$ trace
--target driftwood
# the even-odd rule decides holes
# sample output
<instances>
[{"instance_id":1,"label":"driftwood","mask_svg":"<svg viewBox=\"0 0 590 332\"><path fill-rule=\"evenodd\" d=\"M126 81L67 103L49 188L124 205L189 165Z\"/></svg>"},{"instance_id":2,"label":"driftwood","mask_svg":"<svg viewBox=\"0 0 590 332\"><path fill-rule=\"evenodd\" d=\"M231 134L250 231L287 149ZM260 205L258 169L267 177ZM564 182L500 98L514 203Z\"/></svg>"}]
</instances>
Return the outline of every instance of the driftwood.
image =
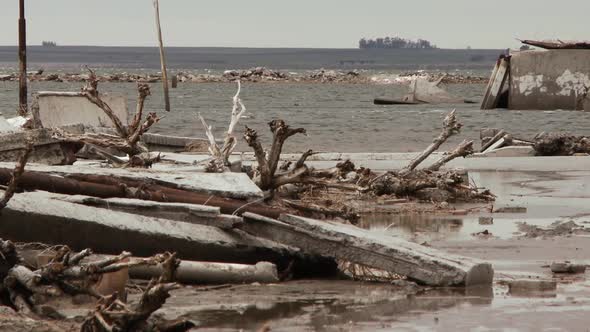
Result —
<instances>
[{"instance_id":1,"label":"driftwood","mask_svg":"<svg viewBox=\"0 0 590 332\"><path fill-rule=\"evenodd\" d=\"M541 133L535 137L533 146L535 150L536 155L541 156L570 156L579 153L586 154L590 154L590 138L585 136L578 136L562 133Z\"/></svg>"},{"instance_id":2,"label":"driftwood","mask_svg":"<svg viewBox=\"0 0 590 332\"><path fill-rule=\"evenodd\" d=\"M0 200L0 214L3 208L5 208L8 202L12 197L15 193L18 187L20 178L24 172L25 166L27 162L29 156L32 151L33 147L32 142L27 142L25 149L16 164L6 188L4 194Z\"/></svg>"},{"instance_id":3,"label":"driftwood","mask_svg":"<svg viewBox=\"0 0 590 332\"><path fill-rule=\"evenodd\" d=\"M8 301L5 305L9 305L21 312L36 317L62 317L56 309L47 310L42 304L49 298L86 294L99 299L103 297L93 286L100 280L101 275L118 271L134 266L159 264L166 261L172 255L168 254L157 255L149 258L130 262L126 259L132 255L124 252L120 255L100 260L83 262L94 253L88 248L77 253L72 252L67 246L62 246L55 250L42 253L52 253L47 263L34 268L25 265L11 242L0 240L2 254L0 276L6 289L10 295Z\"/></svg>"},{"instance_id":4,"label":"driftwood","mask_svg":"<svg viewBox=\"0 0 590 332\"><path fill-rule=\"evenodd\" d=\"M263 148L256 131L246 126L244 137L248 144L254 151L258 164L253 177L256 184L263 190L273 190L285 184L300 182L302 177L308 173L308 169L304 163L306 158L312 154L311 150L305 153L297 163L294 169L286 173L276 174L279 163L283 145L288 138L296 134L306 134L305 128L291 128L282 120L274 120L269 123L270 130L273 134L273 140L271 148L267 156Z\"/></svg>"},{"instance_id":5,"label":"driftwood","mask_svg":"<svg viewBox=\"0 0 590 332\"><path fill-rule=\"evenodd\" d=\"M72 195L83 195L104 198L132 198L153 201L175 203L183 203L215 206L220 207L222 213L229 214L251 212L277 218L284 210L274 208L258 203L249 203L244 200L225 198L203 193L198 193L166 186L162 184L151 184L147 181L135 180L128 178L101 175L71 174L67 178L55 176L48 176L48 172L26 171L20 176L18 188L29 190L42 190L50 192ZM0 167L0 184L8 184L12 178L12 170Z\"/></svg>"},{"instance_id":6,"label":"driftwood","mask_svg":"<svg viewBox=\"0 0 590 332\"><path fill-rule=\"evenodd\" d=\"M142 118L145 100L150 94L149 85L142 83L138 83L138 96L136 112L129 126L125 126L122 120L117 117L114 112L107 103L103 101L98 91L98 81L96 75L92 70L88 68L90 72L88 82L81 92L71 94L85 97L91 102L101 109L112 121L116 131L117 135L113 135L101 133L73 134L62 132L55 137L66 142L83 143L93 145L104 148L113 148L123 152L131 156L140 155L148 150L139 144L142 135L146 132L156 123L161 119L154 113L149 113L144 121Z\"/></svg>"},{"instance_id":7,"label":"driftwood","mask_svg":"<svg viewBox=\"0 0 590 332\"><path fill-rule=\"evenodd\" d=\"M373 201L375 196L392 195L403 198L408 197L429 202L452 201L491 201L495 197L487 190L481 191L469 182L463 172L439 170L446 164L456 158L469 156L474 153L473 141L464 141L451 151L445 154L426 168L417 169L432 153L436 151L451 137L459 133L462 125L456 118L456 112L452 111L444 118L442 132L423 152L419 154L405 167L398 171L392 171L379 175L366 168L356 168L352 162L345 161L330 169L314 169L305 164L306 159L314 153L310 150L304 153L296 163L286 162L279 168L280 153L287 138L298 133L306 133L304 128L292 129L281 120L274 120L269 125L274 138L270 151L265 152L255 130L246 127L245 140L254 151L257 163L251 176L261 189L273 192L281 186L276 203L294 210L306 216L334 218L342 218L354 224L358 219L358 214L352 206L360 206L355 202Z\"/></svg>"},{"instance_id":8,"label":"driftwood","mask_svg":"<svg viewBox=\"0 0 590 332\"><path fill-rule=\"evenodd\" d=\"M181 331L187 331L195 326L192 322L182 319L171 321L150 317L154 312L162 307L166 301L170 296L169 292L180 287L174 283L166 283L160 280L152 280L143 293L138 303L132 305L128 305L118 300L116 294L102 299L95 310L87 317L82 326L81 331L86 332L127 331L145 332L152 331L164 332Z\"/></svg>"},{"instance_id":9,"label":"driftwood","mask_svg":"<svg viewBox=\"0 0 590 332\"><path fill-rule=\"evenodd\" d=\"M459 133L462 126L456 118L455 110L444 118L442 132L429 147L412 160L409 165L399 171L388 172L371 180L367 190L379 196L392 194L399 197L412 196L423 200L434 201L454 201L493 200L494 196L487 190L479 192L477 188L466 182L462 174L452 170L448 171L438 171L441 167L455 158L467 156L473 154L473 141L464 141L453 150L445 155L428 167L421 169L416 169L424 160L439 148L450 137Z\"/></svg>"},{"instance_id":10,"label":"driftwood","mask_svg":"<svg viewBox=\"0 0 590 332\"><path fill-rule=\"evenodd\" d=\"M237 144L237 140L234 134L234 130L240 119L246 113L246 108L240 98L241 86L240 80L237 80L238 88L236 93L233 98L233 104L230 123L225 137L223 146L220 148L217 144L216 140L212 132L212 127L208 125L204 118L200 114L198 115L202 124L205 129L207 137L209 141L209 146L208 150L212 157L212 158L208 163L206 170L210 172L224 172L231 164L229 159Z\"/></svg>"}]
</instances>

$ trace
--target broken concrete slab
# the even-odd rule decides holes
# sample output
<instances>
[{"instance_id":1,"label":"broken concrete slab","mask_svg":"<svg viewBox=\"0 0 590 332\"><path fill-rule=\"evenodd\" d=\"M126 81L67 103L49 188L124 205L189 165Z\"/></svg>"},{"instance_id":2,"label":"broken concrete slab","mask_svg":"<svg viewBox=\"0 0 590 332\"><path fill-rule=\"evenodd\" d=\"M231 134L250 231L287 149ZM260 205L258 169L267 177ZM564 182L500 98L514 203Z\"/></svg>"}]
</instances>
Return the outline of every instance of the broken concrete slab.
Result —
<instances>
[{"instance_id":1,"label":"broken concrete slab","mask_svg":"<svg viewBox=\"0 0 590 332\"><path fill-rule=\"evenodd\" d=\"M255 237L238 230L222 230L218 228L132 214L81 205L54 199L55 196L42 192L29 192L16 195L10 201L0 217L0 237L16 241L67 245L76 250L91 248L99 253L118 254L123 251L130 251L135 255L147 257L157 253L169 251L178 253L179 258L192 260L249 264L254 264L260 261L272 262L283 270L294 260L297 271L321 273L329 273L335 271L335 263L331 260L303 253L298 249Z\"/></svg>"},{"instance_id":2,"label":"broken concrete slab","mask_svg":"<svg viewBox=\"0 0 590 332\"><path fill-rule=\"evenodd\" d=\"M282 215L279 221L246 212L243 216L245 222L240 228L251 234L288 245L295 246L306 252L329 257L406 276L411 280L423 284L433 286L458 286L491 285L494 272L491 264L464 257L454 256L395 237L376 233L353 226L326 221L321 221L289 215Z\"/></svg>"},{"instance_id":3,"label":"broken concrete slab","mask_svg":"<svg viewBox=\"0 0 590 332\"><path fill-rule=\"evenodd\" d=\"M160 184L173 188L200 193L239 199L244 199L259 198L263 197L263 193L249 177L244 173L203 173L170 171L130 168L104 168L78 165L57 167L34 164L27 164L27 171L33 171L73 178L77 175L93 175L115 177L138 181L147 181L151 183ZM0 162L0 168L14 168L14 163Z\"/></svg>"},{"instance_id":4,"label":"broken concrete slab","mask_svg":"<svg viewBox=\"0 0 590 332\"><path fill-rule=\"evenodd\" d=\"M472 155L472 157L535 157L535 149L531 146L507 146L493 149L491 148L487 150L483 153L477 153Z\"/></svg>"},{"instance_id":5,"label":"broken concrete slab","mask_svg":"<svg viewBox=\"0 0 590 332\"><path fill-rule=\"evenodd\" d=\"M77 204L103 208L111 210L136 214L150 217L166 219L216 227L223 229L232 229L244 221L238 216L226 215L222 215L219 207L179 203L166 203L134 199L114 198L105 199L79 195L66 196L60 195L55 195L55 199Z\"/></svg>"},{"instance_id":6,"label":"broken concrete slab","mask_svg":"<svg viewBox=\"0 0 590 332\"><path fill-rule=\"evenodd\" d=\"M109 127L113 127L114 125L107 115L97 106L92 103L78 92L60 92L40 91L38 95L39 112L33 112L37 124L39 120L43 127L48 128L57 127L81 123L88 126ZM124 95L107 95L105 94L100 96L111 108L116 116L126 124L128 119L127 101Z\"/></svg>"},{"instance_id":7,"label":"broken concrete slab","mask_svg":"<svg viewBox=\"0 0 590 332\"><path fill-rule=\"evenodd\" d=\"M27 140L31 140L34 144L34 148L28 160L33 163L39 163L51 165L66 165L74 163L76 159L75 154L81 146L77 144L61 142L53 138L54 130L50 129L43 128L7 133L0 135L1 144L0 145L0 162L17 160L26 146ZM63 128L63 130L72 133L83 133L84 127L80 125L74 125Z\"/></svg>"}]
</instances>

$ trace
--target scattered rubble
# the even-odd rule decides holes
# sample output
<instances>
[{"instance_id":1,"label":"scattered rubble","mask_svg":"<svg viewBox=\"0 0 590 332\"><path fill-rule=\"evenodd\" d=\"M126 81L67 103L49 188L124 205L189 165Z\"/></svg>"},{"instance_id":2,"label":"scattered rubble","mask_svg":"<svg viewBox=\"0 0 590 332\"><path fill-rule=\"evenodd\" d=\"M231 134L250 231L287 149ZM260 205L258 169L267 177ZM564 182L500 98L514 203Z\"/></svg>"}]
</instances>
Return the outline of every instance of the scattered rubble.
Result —
<instances>
[{"instance_id":1,"label":"scattered rubble","mask_svg":"<svg viewBox=\"0 0 590 332\"><path fill-rule=\"evenodd\" d=\"M549 238L559 236L569 236L577 234L586 234L590 233L590 230L570 220L571 221L557 221L552 224L547 228L542 228L538 226L525 223L517 223L519 231L525 233L520 237L529 238Z\"/></svg>"},{"instance_id":2,"label":"scattered rubble","mask_svg":"<svg viewBox=\"0 0 590 332\"><path fill-rule=\"evenodd\" d=\"M481 155L486 156L514 157L521 156L563 156L586 155L590 154L590 138L583 136L577 136L566 133L548 133L542 132L536 135L533 139L529 140L514 137L503 130L492 128L484 128L480 131L481 145L482 143Z\"/></svg>"},{"instance_id":3,"label":"scattered rubble","mask_svg":"<svg viewBox=\"0 0 590 332\"><path fill-rule=\"evenodd\" d=\"M585 273L587 265L583 264L577 264L567 261L565 262L553 262L550 266L551 271L554 273L565 273L574 274Z\"/></svg>"},{"instance_id":4,"label":"scattered rubble","mask_svg":"<svg viewBox=\"0 0 590 332\"><path fill-rule=\"evenodd\" d=\"M428 72L422 71L401 73L393 78L376 75L370 75L358 70L319 69L295 73L270 69L263 66L239 70L226 70L219 74L178 72L169 79L182 83L223 83L237 80L254 83L263 82L268 83L283 82L326 83L407 84L417 78L425 79L430 82L436 82L440 81L444 84L486 84L489 78L450 72ZM156 83L161 81L161 73L142 74L122 72L97 75L97 80L101 82ZM29 80L35 82L83 82L89 79L89 75L81 73L47 73L42 71L29 73ZM18 74L0 74L0 81L18 81Z\"/></svg>"}]
</instances>

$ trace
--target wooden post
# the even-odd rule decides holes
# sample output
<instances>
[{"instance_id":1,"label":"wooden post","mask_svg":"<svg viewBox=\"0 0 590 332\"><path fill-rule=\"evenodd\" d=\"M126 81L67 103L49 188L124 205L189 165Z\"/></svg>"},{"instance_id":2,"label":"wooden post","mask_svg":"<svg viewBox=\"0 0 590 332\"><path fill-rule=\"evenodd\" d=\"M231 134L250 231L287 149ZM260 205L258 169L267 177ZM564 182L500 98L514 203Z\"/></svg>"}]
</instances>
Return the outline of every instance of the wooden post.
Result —
<instances>
[{"instance_id":1,"label":"wooden post","mask_svg":"<svg viewBox=\"0 0 590 332\"><path fill-rule=\"evenodd\" d=\"M28 112L27 91L27 68L26 45L26 31L25 8L25 0L19 0L19 18L18 22L19 36L19 66L20 70L19 85L19 102L18 115L22 116L26 116Z\"/></svg>"},{"instance_id":2,"label":"wooden post","mask_svg":"<svg viewBox=\"0 0 590 332\"><path fill-rule=\"evenodd\" d=\"M159 10L159 0L154 0L153 3L155 10L156 22L157 32L159 43L159 47L161 63L162 79L164 92L165 106L166 111L170 113L170 102L168 84L168 80L167 73L165 56L161 30Z\"/></svg>"}]
</instances>

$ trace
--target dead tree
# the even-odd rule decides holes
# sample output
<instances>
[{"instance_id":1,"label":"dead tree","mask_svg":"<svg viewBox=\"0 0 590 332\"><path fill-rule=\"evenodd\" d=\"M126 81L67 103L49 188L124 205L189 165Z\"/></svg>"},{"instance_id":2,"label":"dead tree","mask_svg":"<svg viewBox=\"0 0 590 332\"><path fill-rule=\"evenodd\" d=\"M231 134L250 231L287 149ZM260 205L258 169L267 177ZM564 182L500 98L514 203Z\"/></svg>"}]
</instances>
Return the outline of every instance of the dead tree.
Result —
<instances>
[{"instance_id":1,"label":"dead tree","mask_svg":"<svg viewBox=\"0 0 590 332\"><path fill-rule=\"evenodd\" d=\"M10 180L5 190L4 194L0 200L0 213L6 206L8 202L14 195L18 187L19 181L24 171L29 156L32 151L33 147L33 143L28 141L25 149L16 164L14 169Z\"/></svg>"},{"instance_id":2,"label":"dead tree","mask_svg":"<svg viewBox=\"0 0 590 332\"><path fill-rule=\"evenodd\" d=\"M138 96L136 112L129 126L125 126L106 102L102 99L98 90L98 80L93 70L89 69L90 74L86 85L78 95L85 97L92 103L98 107L109 117L113 124L117 135L102 133L89 133L78 135L61 132L57 138L67 142L83 143L96 146L103 148L111 148L125 153L131 156L137 156L148 151L140 142L141 135L148 131L150 128L160 120L156 113L150 113L143 120L143 113L145 101L150 94L150 90L149 85L142 83L138 83Z\"/></svg>"},{"instance_id":3,"label":"dead tree","mask_svg":"<svg viewBox=\"0 0 590 332\"><path fill-rule=\"evenodd\" d=\"M276 174L279 163L283 145L288 138L297 134L306 134L305 128L291 128L282 120L274 120L269 123L270 130L273 134L273 140L271 148L268 154L268 158L263 148L256 131L246 126L244 137L247 143L254 151L258 165L255 171L253 178L256 184L263 190L273 190L283 185L291 183L299 183L304 175L308 174L309 170L305 164L305 160L312 154L312 150L304 153L301 158L296 164L294 169L288 172Z\"/></svg>"},{"instance_id":4,"label":"dead tree","mask_svg":"<svg viewBox=\"0 0 590 332\"><path fill-rule=\"evenodd\" d=\"M118 300L115 295L104 298L100 301L97 307L84 322L81 329L82 332L130 331L142 332L143 331L147 332L187 331L195 326L192 322L182 319L171 321L151 317L152 313L161 308L170 296L169 292L180 287L174 283L165 283L160 280L152 280L143 293L139 302L132 305L128 305Z\"/></svg>"},{"instance_id":5,"label":"dead tree","mask_svg":"<svg viewBox=\"0 0 590 332\"><path fill-rule=\"evenodd\" d=\"M410 162L410 164L399 171L391 171L376 177L370 181L367 190L379 196L384 195L392 195L404 197L409 196L429 200L492 200L494 196L488 191L479 192L476 188L465 182L465 178L455 170L439 171L442 166L458 157L465 157L474 153L473 141L464 141L452 151L444 155L427 168L417 169L419 165L442 146L450 137L459 133L462 126L458 121L454 110L443 120L443 128L439 136L426 149Z\"/></svg>"},{"instance_id":6,"label":"dead tree","mask_svg":"<svg viewBox=\"0 0 590 332\"><path fill-rule=\"evenodd\" d=\"M200 114L198 115L205 129L207 137L209 141L209 152L213 158L208 163L206 170L210 172L224 172L231 164L229 159L237 144L237 140L234 134L234 130L240 119L246 113L246 108L240 98L241 86L241 82L237 79L238 88L236 93L233 98L233 104L230 123L225 137L223 146L220 148L217 144L216 140L212 132L212 127L208 125L204 118Z\"/></svg>"}]
</instances>

